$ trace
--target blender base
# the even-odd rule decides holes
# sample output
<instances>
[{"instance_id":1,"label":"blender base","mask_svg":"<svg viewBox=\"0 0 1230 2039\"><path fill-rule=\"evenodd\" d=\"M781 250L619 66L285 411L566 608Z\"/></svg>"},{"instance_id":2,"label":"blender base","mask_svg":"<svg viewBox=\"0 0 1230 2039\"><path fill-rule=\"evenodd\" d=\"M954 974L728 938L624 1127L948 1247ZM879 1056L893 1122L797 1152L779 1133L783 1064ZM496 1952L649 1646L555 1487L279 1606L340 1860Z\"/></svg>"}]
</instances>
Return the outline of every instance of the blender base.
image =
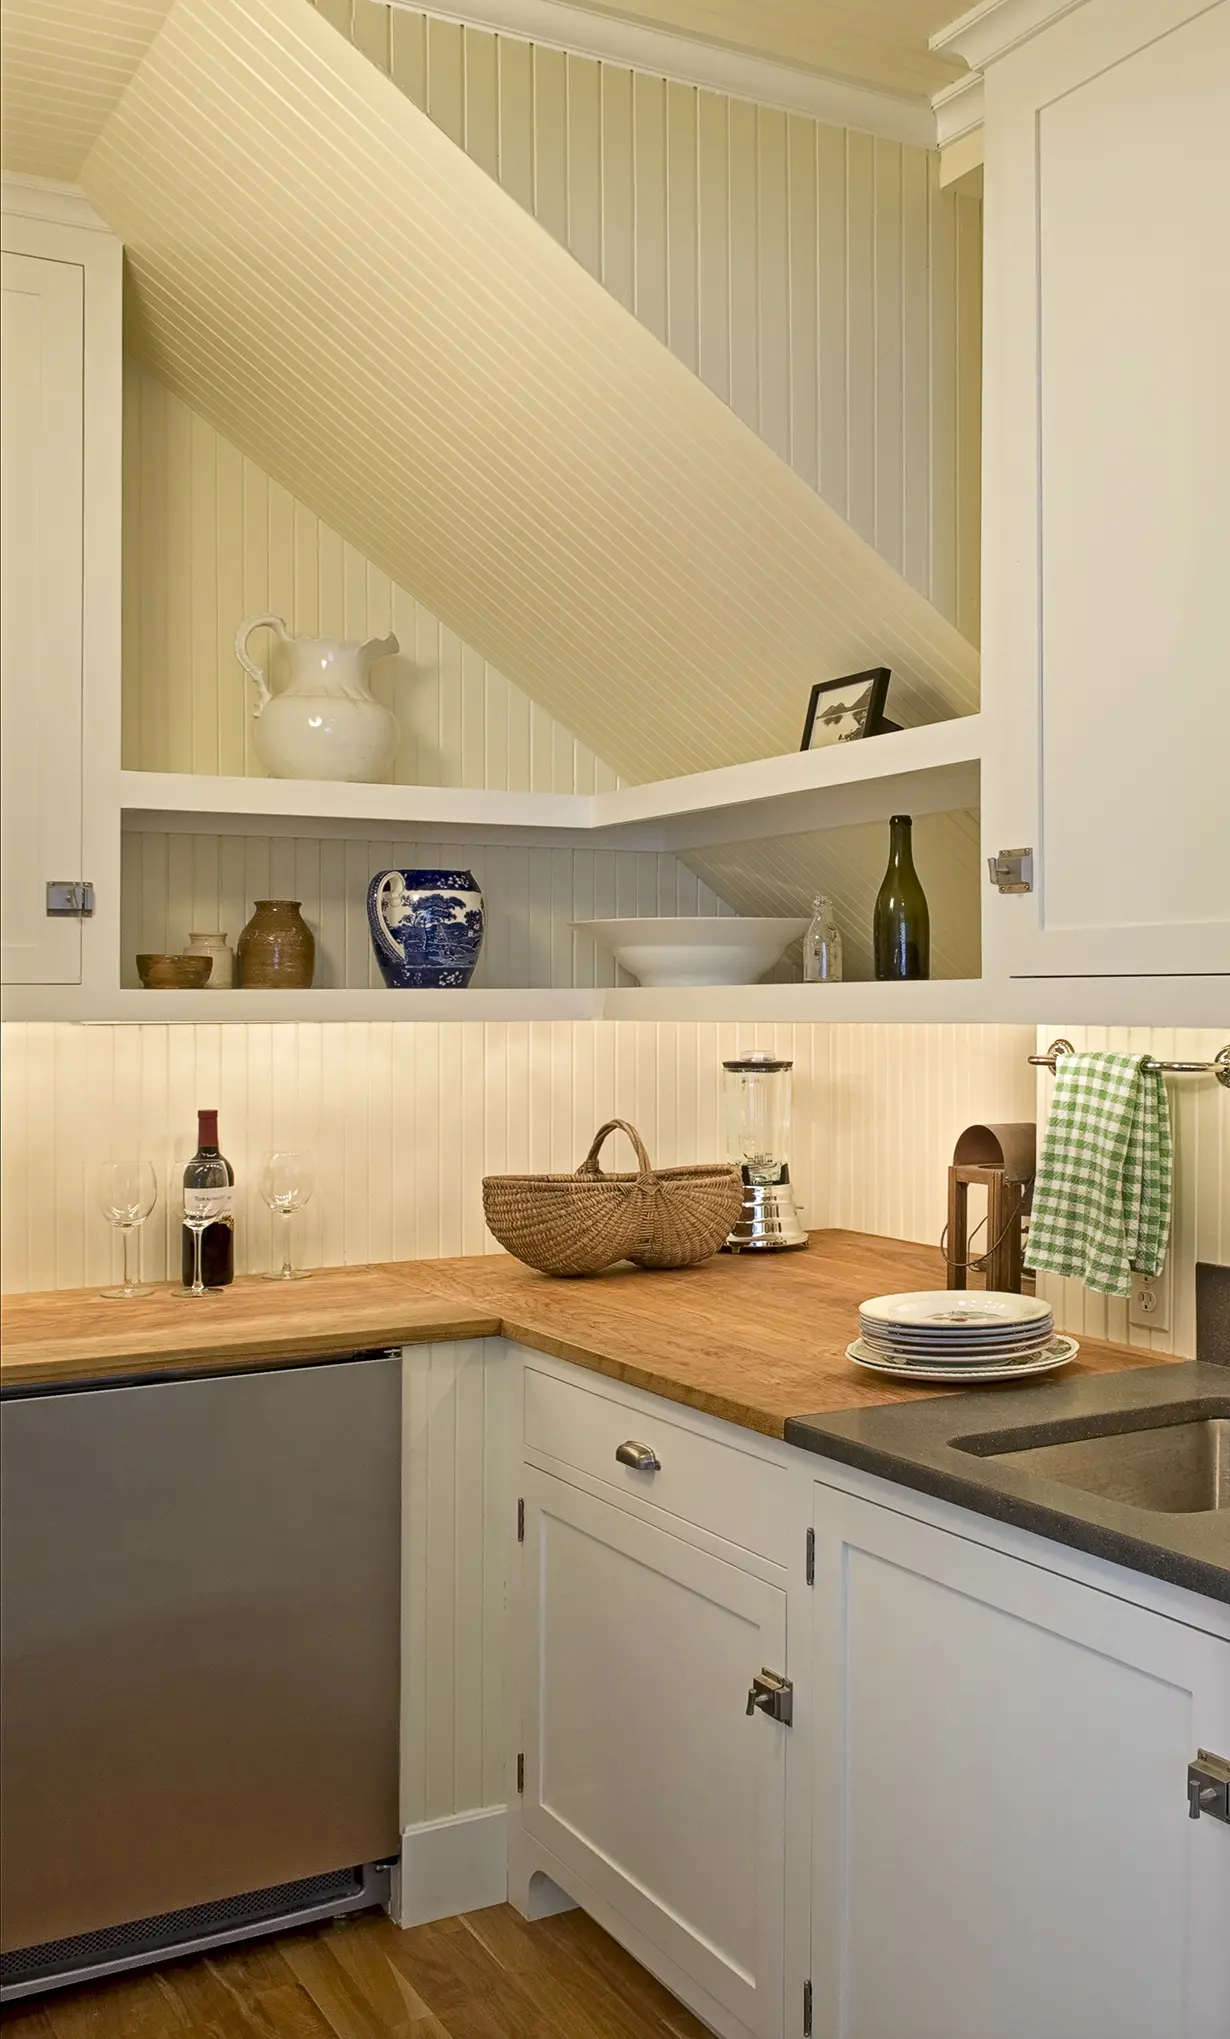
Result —
<instances>
[{"instance_id":1,"label":"blender base","mask_svg":"<svg viewBox=\"0 0 1230 2039\"><path fill-rule=\"evenodd\" d=\"M745 1182L743 1207L738 1220L721 1251L731 1253L803 1250L809 1247L809 1236L802 1224L795 1204L792 1187L787 1179L774 1184L753 1184Z\"/></svg>"}]
</instances>

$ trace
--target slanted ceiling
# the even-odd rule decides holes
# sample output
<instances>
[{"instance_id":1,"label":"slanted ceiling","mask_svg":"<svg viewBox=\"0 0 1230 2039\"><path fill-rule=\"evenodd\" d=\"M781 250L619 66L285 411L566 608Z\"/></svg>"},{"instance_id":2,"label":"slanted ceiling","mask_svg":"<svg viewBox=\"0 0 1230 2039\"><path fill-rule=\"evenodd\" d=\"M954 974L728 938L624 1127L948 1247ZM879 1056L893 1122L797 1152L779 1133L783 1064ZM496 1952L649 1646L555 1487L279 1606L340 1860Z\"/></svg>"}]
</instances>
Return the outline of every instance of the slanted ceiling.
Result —
<instances>
[{"instance_id":1,"label":"slanted ceiling","mask_svg":"<svg viewBox=\"0 0 1230 2039\"><path fill-rule=\"evenodd\" d=\"M57 180L72 182L164 20L171 0L5 0L0 13L0 99L4 167Z\"/></svg>"},{"instance_id":2,"label":"slanted ceiling","mask_svg":"<svg viewBox=\"0 0 1230 2039\"><path fill-rule=\"evenodd\" d=\"M782 751L797 744L800 694L811 679L885 661L894 668L901 719L918 723L975 707L978 659L967 642L360 54L301 0L178 0L86 162L82 182L127 245L144 352L167 383L629 778L644 779Z\"/></svg>"}]
</instances>

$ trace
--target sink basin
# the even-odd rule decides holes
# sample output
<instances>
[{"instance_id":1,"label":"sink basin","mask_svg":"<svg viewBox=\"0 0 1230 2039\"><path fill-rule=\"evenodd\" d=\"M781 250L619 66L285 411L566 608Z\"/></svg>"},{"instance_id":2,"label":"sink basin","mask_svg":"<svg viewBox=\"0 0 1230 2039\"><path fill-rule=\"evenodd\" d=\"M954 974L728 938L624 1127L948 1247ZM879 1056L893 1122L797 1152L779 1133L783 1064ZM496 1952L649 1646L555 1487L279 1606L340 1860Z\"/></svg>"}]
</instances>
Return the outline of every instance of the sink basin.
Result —
<instances>
[{"instance_id":1,"label":"sink basin","mask_svg":"<svg viewBox=\"0 0 1230 2039\"><path fill-rule=\"evenodd\" d=\"M1215 1416L1091 1436L1079 1436L1022 1449L988 1450L976 1440L954 1441L960 1447L1098 1496L1161 1513L1199 1513L1230 1509L1230 1417Z\"/></svg>"}]
</instances>

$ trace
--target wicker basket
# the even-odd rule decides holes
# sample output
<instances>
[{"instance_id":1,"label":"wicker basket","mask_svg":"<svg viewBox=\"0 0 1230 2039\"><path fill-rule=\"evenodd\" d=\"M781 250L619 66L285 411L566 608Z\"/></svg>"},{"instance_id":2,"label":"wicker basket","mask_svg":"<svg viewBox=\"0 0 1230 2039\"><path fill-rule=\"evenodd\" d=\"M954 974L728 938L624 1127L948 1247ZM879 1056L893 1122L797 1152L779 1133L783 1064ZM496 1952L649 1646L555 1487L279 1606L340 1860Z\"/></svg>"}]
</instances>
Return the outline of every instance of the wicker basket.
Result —
<instances>
[{"instance_id":1,"label":"wicker basket","mask_svg":"<svg viewBox=\"0 0 1230 2039\"><path fill-rule=\"evenodd\" d=\"M491 1176L483 1182L484 1209L489 1229L500 1244L525 1264L552 1275L575 1276L594 1273L625 1258L647 1268L681 1267L709 1258L724 1244L743 1205L739 1170L722 1164L654 1170L638 1131L624 1120L610 1120L599 1130L581 1167L572 1175ZM605 1175L597 1158L605 1139L615 1130L625 1131L637 1152L638 1170L636 1174Z\"/></svg>"}]
</instances>

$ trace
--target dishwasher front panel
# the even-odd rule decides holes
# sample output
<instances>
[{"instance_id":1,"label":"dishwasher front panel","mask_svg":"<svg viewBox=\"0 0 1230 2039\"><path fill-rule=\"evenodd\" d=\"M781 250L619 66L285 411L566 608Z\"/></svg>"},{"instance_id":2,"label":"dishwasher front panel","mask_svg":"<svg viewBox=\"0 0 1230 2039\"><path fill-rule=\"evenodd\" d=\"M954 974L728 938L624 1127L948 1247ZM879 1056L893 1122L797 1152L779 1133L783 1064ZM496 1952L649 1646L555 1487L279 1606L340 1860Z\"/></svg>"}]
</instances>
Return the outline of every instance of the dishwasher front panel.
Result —
<instances>
[{"instance_id":1,"label":"dishwasher front panel","mask_svg":"<svg viewBox=\"0 0 1230 2039\"><path fill-rule=\"evenodd\" d=\"M400 1360L383 1355L336 1363L13 1398L0 1407L0 1555L3 1735L0 1742L0 1946L21 1948L396 1854L398 1844Z\"/></svg>"}]
</instances>

